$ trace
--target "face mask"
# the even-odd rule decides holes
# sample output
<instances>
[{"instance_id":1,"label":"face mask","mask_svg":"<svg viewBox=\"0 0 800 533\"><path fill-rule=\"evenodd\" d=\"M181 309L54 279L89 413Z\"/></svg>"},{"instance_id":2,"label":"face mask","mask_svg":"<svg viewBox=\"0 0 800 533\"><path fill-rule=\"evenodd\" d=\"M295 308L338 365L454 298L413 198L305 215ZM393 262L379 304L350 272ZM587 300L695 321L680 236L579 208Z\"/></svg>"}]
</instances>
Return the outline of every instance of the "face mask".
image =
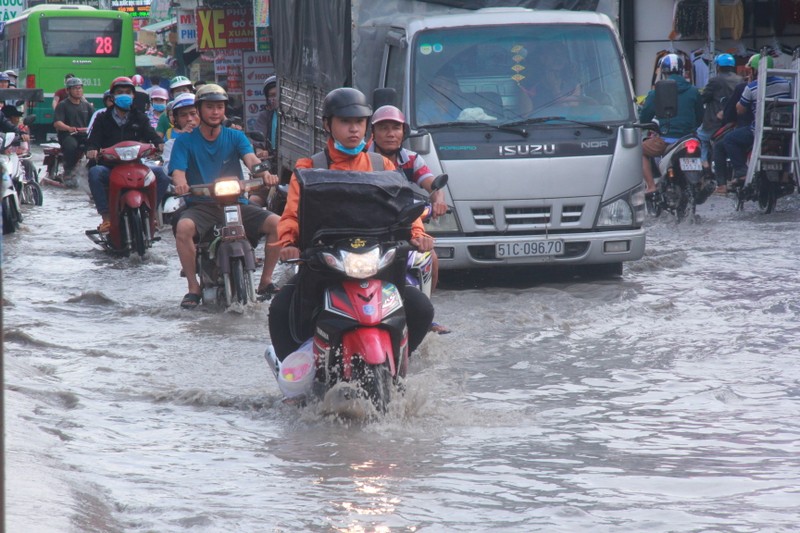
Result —
<instances>
[{"instance_id":1,"label":"face mask","mask_svg":"<svg viewBox=\"0 0 800 533\"><path fill-rule=\"evenodd\" d=\"M114 95L114 104L118 107L123 110L128 110L131 108L133 101L133 96L125 94Z\"/></svg>"},{"instance_id":2,"label":"face mask","mask_svg":"<svg viewBox=\"0 0 800 533\"><path fill-rule=\"evenodd\" d=\"M163 112L166 108L166 104L155 104L155 103L151 105L153 109L158 112Z\"/></svg>"},{"instance_id":3,"label":"face mask","mask_svg":"<svg viewBox=\"0 0 800 533\"><path fill-rule=\"evenodd\" d=\"M352 148L347 148L342 145L338 140L335 140L334 147L338 150L349 155L356 155L362 151L366 145L366 141L364 138L356 147Z\"/></svg>"}]
</instances>

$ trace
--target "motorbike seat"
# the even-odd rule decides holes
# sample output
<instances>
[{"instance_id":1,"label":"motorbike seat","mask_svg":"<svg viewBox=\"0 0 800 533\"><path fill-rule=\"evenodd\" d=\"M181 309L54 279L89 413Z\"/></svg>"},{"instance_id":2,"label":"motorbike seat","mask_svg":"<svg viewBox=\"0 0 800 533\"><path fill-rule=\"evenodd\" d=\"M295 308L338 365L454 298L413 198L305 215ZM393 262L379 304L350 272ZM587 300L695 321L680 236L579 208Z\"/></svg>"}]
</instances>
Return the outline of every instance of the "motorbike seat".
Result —
<instances>
[{"instance_id":1,"label":"motorbike seat","mask_svg":"<svg viewBox=\"0 0 800 533\"><path fill-rule=\"evenodd\" d=\"M735 128L735 123L731 122L723 125L715 131L712 135L711 140L716 141L720 139L726 135Z\"/></svg>"}]
</instances>

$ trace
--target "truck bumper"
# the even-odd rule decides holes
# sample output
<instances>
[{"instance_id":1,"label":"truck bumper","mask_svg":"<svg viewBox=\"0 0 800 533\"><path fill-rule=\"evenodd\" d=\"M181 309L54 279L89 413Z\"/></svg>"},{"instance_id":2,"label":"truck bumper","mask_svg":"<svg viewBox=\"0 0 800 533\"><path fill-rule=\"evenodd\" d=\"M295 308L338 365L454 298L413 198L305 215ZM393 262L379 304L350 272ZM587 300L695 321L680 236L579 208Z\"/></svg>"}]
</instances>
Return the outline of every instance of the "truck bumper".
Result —
<instances>
[{"instance_id":1,"label":"truck bumper","mask_svg":"<svg viewBox=\"0 0 800 533\"><path fill-rule=\"evenodd\" d=\"M646 231L642 228L631 230L596 232L527 236L441 237L436 237L435 250L438 256L440 269L459 269L482 268L499 266L540 265L545 266L562 265L582 265L618 263L640 259L644 255ZM495 254L497 244L546 241L560 238L564 244L564 254L555 256L511 257L499 258Z\"/></svg>"}]
</instances>

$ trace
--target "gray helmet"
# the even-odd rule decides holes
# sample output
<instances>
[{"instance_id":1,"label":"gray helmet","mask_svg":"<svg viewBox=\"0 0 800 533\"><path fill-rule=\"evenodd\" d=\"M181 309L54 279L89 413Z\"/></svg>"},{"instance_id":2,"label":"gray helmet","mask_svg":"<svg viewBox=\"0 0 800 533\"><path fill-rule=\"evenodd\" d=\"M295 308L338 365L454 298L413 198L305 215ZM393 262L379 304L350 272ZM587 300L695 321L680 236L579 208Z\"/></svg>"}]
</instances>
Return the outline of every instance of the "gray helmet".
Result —
<instances>
[{"instance_id":1,"label":"gray helmet","mask_svg":"<svg viewBox=\"0 0 800 533\"><path fill-rule=\"evenodd\" d=\"M198 103L205 101L228 101L228 96L225 90L220 86L216 84L205 84L197 90L195 101Z\"/></svg>"},{"instance_id":2,"label":"gray helmet","mask_svg":"<svg viewBox=\"0 0 800 533\"><path fill-rule=\"evenodd\" d=\"M269 86L276 86L277 84L277 76L273 75L266 78L263 84L263 93L266 98Z\"/></svg>"},{"instance_id":3,"label":"gray helmet","mask_svg":"<svg viewBox=\"0 0 800 533\"><path fill-rule=\"evenodd\" d=\"M322 113L323 118L339 117L343 118L362 117L370 117L372 114L372 110L364 94L357 89L346 87L335 89L328 93L324 99Z\"/></svg>"},{"instance_id":4,"label":"gray helmet","mask_svg":"<svg viewBox=\"0 0 800 533\"><path fill-rule=\"evenodd\" d=\"M80 78L72 77L74 78L70 78L66 81L65 85L67 89L74 87L81 86L83 86L83 82Z\"/></svg>"}]
</instances>

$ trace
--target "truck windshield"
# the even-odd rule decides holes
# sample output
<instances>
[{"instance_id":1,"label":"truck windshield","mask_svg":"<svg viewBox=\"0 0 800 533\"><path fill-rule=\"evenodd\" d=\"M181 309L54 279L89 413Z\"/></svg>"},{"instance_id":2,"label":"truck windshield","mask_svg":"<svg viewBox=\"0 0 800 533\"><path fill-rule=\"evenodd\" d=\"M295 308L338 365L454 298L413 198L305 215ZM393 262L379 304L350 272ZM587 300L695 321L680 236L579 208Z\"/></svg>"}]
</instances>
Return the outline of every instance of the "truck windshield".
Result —
<instances>
[{"instance_id":1,"label":"truck windshield","mask_svg":"<svg viewBox=\"0 0 800 533\"><path fill-rule=\"evenodd\" d=\"M420 33L415 40L413 61L414 81L412 96L414 125L418 127L457 122L479 122L497 125L542 117L555 116L583 122L616 123L633 119L632 98L619 50L612 32L603 25L523 25L437 29Z\"/></svg>"}]
</instances>

